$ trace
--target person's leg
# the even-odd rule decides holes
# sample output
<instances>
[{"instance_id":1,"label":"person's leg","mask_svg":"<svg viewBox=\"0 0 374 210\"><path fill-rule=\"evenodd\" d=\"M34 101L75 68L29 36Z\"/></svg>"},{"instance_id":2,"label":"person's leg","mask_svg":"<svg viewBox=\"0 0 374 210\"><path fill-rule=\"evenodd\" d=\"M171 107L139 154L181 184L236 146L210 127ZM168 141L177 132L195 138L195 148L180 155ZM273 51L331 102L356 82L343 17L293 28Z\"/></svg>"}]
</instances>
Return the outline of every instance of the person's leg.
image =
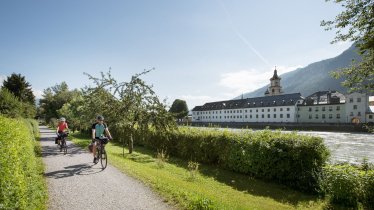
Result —
<instances>
[{"instance_id":1,"label":"person's leg","mask_svg":"<svg viewBox=\"0 0 374 210\"><path fill-rule=\"evenodd\" d=\"M92 148L94 160L93 161L95 164L96 162L96 142L94 142L93 145L93 150Z\"/></svg>"}]
</instances>

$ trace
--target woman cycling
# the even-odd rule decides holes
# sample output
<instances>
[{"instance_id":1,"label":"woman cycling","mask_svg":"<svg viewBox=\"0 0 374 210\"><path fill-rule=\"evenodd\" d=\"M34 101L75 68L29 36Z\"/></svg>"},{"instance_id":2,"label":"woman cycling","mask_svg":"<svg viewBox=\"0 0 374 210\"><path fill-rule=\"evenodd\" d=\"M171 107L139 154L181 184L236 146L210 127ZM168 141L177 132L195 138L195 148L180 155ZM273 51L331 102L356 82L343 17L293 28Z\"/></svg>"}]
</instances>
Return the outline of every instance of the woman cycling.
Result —
<instances>
[{"instance_id":1,"label":"woman cycling","mask_svg":"<svg viewBox=\"0 0 374 210\"><path fill-rule=\"evenodd\" d=\"M60 140L62 136L66 137L67 136L65 132L66 131L68 131L68 124L66 123L66 119L63 117L62 116L59 120L59 121L56 131L57 136L55 140L55 144L60 144Z\"/></svg>"}]
</instances>

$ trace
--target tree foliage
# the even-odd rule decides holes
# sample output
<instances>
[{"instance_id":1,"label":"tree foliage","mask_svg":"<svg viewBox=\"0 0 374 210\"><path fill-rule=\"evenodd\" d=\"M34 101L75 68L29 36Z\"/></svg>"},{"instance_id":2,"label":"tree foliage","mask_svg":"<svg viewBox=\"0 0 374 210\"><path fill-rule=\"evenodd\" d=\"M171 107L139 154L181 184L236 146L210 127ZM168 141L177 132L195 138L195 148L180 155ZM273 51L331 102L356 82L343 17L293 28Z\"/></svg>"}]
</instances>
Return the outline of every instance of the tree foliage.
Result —
<instances>
[{"instance_id":1,"label":"tree foliage","mask_svg":"<svg viewBox=\"0 0 374 210\"><path fill-rule=\"evenodd\" d=\"M35 104L35 97L32 91L31 86L26 80L25 77L20 74L17 74L13 73L12 75L7 77L7 78L3 83L3 88L5 88L8 90L20 100L20 101L25 102L32 104Z\"/></svg>"},{"instance_id":2,"label":"tree foliage","mask_svg":"<svg viewBox=\"0 0 374 210\"><path fill-rule=\"evenodd\" d=\"M358 62L357 61L353 62L351 66L333 74L337 78L342 77L346 78L342 85L350 88L352 91L363 90L367 90L370 92L374 92L374 0L334 0L334 2L342 5L346 9L336 16L334 20L326 21L321 21L321 26L324 26L326 30L331 30L336 29L336 35L332 43L336 43L340 41L348 41L346 40L354 41L362 54L362 61Z\"/></svg>"},{"instance_id":3,"label":"tree foliage","mask_svg":"<svg viewBox=\"0 0 374 210\"><path fill-rule=\"evenodd\" d=\"M14 94L7 89L6 88L2 88L1 90L0 88L0 114L1 114L8 117L15 118L19 117L30 118L34 118L36 114L36 112L35 105L25 102L20 101Z\"/></svg>"},{"instance_id":4,"label":"tree foliage","mask_svg":"<svg viewBox=\"0 0 374 210\"><path fill-rule=\"evenodd\" d=\"M172 116L167 112L165 104L160 101L150 85L146 84L140 77L145 74L149 73L152 69L151 69L132 76L130 82L119 82L114 79L109 71L107 74L101 73L101 78L96 78L88 74L86 74L94 83L96 87L86 89L86 97L85 104L91 104L90 107L94 108L93 113L98 112L108 117L106 117L114 128L114 131L117 135L122 137L122 143L125 143L125 138L127 135L130 154L133 148L133 137L136 132L141 132L143 136L147 134L149 127L153 127L161 133L165 134L165 138L167 138L167 133L175 128L175 123Z\"/></svg>"},{"instance_id":5,"label":"tree foliage","mask_svg":"<svg viewBox=\"0 0 374 210\"><path fill-rule=\"evenodd\" d=\"M62 82L62 83L46 89L44 90L43 97L40 101L40 115L45 119L47 123L53 118L59 118L60 114L59 116L58 110L62 108L64 104L70 102L73 97L75 91L69 91L68 85L64 82Z\"/></svg>"},{"instance_id":6,"label":"tree foliage","mask_svg":"<svg viewBox=\"0 0 374 210\"><path fill-rule=\"evenodd\" d=\"M188 107L186 101L178 99L175 99L170 109L169 108L169 112L173 114L177 119L181 119L187 116L188 114Z\"/></svg>"}]
</instances>

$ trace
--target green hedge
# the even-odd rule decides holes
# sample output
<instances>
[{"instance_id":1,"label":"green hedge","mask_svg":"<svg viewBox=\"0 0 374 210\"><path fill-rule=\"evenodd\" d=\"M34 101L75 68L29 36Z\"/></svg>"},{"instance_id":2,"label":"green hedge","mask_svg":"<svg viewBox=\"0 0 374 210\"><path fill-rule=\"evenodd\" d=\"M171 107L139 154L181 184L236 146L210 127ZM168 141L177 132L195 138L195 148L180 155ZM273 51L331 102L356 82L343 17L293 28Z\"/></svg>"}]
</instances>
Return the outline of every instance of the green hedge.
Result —
<instances>
[{"instance_id":1,"label":"green hedge","mask_svg":"<svg viewBox=\"0 0 374 210\"><path fill-rule=\"evenodd\" d=\"M332 165L324 167L323 186L324 193L330 197L331 202L342 205L357 208L361 202L365 209L374 209L374 170L363 171L356 167L346 164L344 165L340 165L334 166Z\"/></svg>"},{"instance_id":2,"label":"green hedge","mask_svg":"<svg viewBox=\"0 0 374 210\"><path fill-rule=\"evenodd\" d=\"M0 134L1 132L0 144L0 209L43 209L44 207L46 196L46 187L42 175L42 171L39 160L35 157L34 150L35 141L29 129L30 124L20 119L9 119L0 115Z\"/></svg>"},{"instance_id":3,"label":"green hedge","mask_svg":"<svg viewBox=\"0 0 374 210\"><path fill-rule=\"evenodd\" d=\"M135 134L135 141L155 149L167 148L169 154L187 159L204 163L214 164L218 164L225 168L253 176L268 180L272 180L305 191L316 192L319 186L318 179L323 167L327 160L329 153L321 138L317 137L297 135L296 133L282 133L279 131L272 131L268 130L252 132L233 132L228 130L210 129L200 129L184 127L180 127L179 129L166 135L162 135L158 132L154 130L147 134L143 132Z\"/></svg>"}]
</instances>

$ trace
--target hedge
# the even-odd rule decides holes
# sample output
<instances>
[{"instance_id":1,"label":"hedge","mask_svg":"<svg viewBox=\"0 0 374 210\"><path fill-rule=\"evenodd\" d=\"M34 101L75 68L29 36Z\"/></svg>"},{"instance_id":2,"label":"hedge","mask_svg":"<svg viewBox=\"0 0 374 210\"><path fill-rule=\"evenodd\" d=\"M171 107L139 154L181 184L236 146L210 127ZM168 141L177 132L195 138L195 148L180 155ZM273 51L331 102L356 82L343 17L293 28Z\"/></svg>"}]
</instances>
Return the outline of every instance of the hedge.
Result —
<instances>
[{"instance_id":1,"label":"hedge","mask_svg":"<svg viewBox=\"0 0 374 210\"><path fill-rule=\"evenodd\" d=\"M373 169L366 171L360 169L356 167L347 164L334 166L332 165L327 166L324 168L322 188L323 188L325 194L329 196L332 203L343 205L348 207L352 207L357 208L361 202L365 209L374 209L374 171Z\"/></svg>"},{"instance_id":2,"label":"hedge","mask_svg":"<svg viewBox=\"0 0 374 210\"><path fill-rule=\"evenodd\" d=\"M212 164L218 164L230 170L246 174L263 179L275 181L303 191L316 192L319 188L318 180L324 166L329 156L329 151L323 143L322 138L309 136L298 135L295 133L282 133L278 131L265 130L261 131L233 132L228 130L210 129L200 129L185 127L179 127L177 130L164 135L152 129L149 133L134 133L135 141L156 150L164 148L167 148L169 154L190 160Z\"/></svg>"},{"instance_id":3,"label":"hedge","mask_svg":"<svg viewBox=\"0 0 374 210\"><path fill-rule=\"evenodd\" d=\"M26 123L26 121L21 119L9 119L0 115L0 134L1 132L0 144L0 209L43 209L44 207L46 196L46 187L41 173L42 173L39 160L35 157L34 150L34 137L29 129L31 123Z\"/></svg>"}]
</instances>

